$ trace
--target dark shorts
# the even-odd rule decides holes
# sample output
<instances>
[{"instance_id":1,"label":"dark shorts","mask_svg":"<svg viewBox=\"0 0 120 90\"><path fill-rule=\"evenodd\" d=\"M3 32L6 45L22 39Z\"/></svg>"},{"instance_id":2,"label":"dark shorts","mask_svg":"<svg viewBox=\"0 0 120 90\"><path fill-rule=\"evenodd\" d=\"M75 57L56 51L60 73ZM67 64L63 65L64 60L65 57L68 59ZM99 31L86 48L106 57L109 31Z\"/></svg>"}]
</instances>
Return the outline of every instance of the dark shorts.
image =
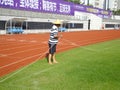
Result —
<instances>
[{"instance_id":1,"label":"dark shorts","mask_svg":"<svg viewBox=\"0 0 120 90\"><path fill-rule=\"evenodd\" d=\"M54 54L56 51L56 44L49 44L49 52L50 54Z\"/></svg>"}]
</instances>

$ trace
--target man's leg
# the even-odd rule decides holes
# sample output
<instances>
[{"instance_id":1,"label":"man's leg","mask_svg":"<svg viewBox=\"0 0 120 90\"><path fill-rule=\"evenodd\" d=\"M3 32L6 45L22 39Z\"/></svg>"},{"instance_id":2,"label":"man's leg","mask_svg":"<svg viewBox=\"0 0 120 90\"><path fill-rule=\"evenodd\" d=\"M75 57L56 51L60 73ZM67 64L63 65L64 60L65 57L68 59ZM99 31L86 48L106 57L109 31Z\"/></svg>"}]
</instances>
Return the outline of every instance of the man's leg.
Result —
<instances>
[{"instance_id":1,"label":"man's leg","mask_svg":"<svg viewBox=\"0 0 120 90\"><path fill-rule=\"evenodd\" d=\"M51 55L52 51L52 47L50 43L49 45L49 49L48 62L50 64L52 64L52 53Z\"/></svg>"},{"instance_id":2,"label":"man's leg","mask_svg":"<svg viewBox=\"0 0 120 90\"><path fill-rule=\"evenodd\" d=\"M58 63L56 60L55 56L55 52L52 56L53 60L53 63Z\"/></svg>"},{"instance_id":3,"label":"man's leg","mask_svg":"<svg viewBox=\"0 0 120 90\"><path fill-rule=\"evenodd\" d=\"M48 63L51 64L52 64L52 60L51 62L52 58L52 56L53 55L49 54L48 59Z\"/></svg>"}]
</instances>

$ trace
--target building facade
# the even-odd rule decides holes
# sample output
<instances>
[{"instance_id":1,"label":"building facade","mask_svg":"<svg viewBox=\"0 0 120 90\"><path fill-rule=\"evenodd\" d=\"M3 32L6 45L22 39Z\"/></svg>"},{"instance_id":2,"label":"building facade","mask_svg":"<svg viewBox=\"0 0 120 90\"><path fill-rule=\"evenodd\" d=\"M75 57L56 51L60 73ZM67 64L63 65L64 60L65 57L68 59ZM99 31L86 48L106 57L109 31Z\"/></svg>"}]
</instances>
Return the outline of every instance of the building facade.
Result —
<instances>
[{"instance_id":1,"label":"building facade","mask_svg":"<svg viewBox=\"0 0 120 90\"><path fill-rule=\"evenodd\" d=\"M90 5L94 7L103 9L103 6L104 0L81 0L79 1L85 5Z\"/></svg>"},{"instance_id":2,"label":"building facade","mask_svg":"<svg viewBox=\"0 0 120 90\"><path fill-rule=\"evenodd\" d=\"M110 5L110 9L116 11L120 9L120 0L111 0ZM112 2L113 2L113 3L112 4Z\"/></svg>"},{"instance_id":3,"label":"building facade","mask_svg":"<svg viewBox=\"0 0 120 90\"><path fill-rule=\"evenodd\" d=\"M84 5L76 4L69 2L54 0L55 1L47 0L33 0L34 2L34 3L29 0L0 0L0 34L4 34L7 33L7 29L8 30L20 27L23 29L24 29L24 33L35 33L44 32L48 32L52 25L52 22L57 19L59 19L64 22L64 27L68 29L69 31L82 30L88 30L88 28L94 30L100 30L102 25L102 20L106 18L107 19L109 19L110 18L112 14L111 11L107 11L102 9ZM95 2L96 7L100 5L99 2L101 1L97 0L96 0L96 4ZM94 1L92 0L90 2L90 4ZM20 24L21 20L23 22ZM97 25L95 25L96 23L97 21ZM91 24L88 24L89 23Z\"/></svg>"},{"instance_id":4,"label":"building facade","mask_svg":"<svg viewBox=\"0 0 120 90\"><path fill-rule=\"evenodd\" d=\"M115 10L116 12L116 10L120 9L120 0L80 0L80 2L81 2L85 5L93 5L91 6L95 7L107 10Z\"/></svg>"},{"instance_id":5,"label":"building facade","mask_svg":"<svg viewBox=\"0 0 120 90\"><path fill-rule=\"evenodd\" d=\"M120 0L104 0L104 9L106 10L110 9L108 10L112 10L116 11L120 9Z\"/></svg>"}]
</instances>

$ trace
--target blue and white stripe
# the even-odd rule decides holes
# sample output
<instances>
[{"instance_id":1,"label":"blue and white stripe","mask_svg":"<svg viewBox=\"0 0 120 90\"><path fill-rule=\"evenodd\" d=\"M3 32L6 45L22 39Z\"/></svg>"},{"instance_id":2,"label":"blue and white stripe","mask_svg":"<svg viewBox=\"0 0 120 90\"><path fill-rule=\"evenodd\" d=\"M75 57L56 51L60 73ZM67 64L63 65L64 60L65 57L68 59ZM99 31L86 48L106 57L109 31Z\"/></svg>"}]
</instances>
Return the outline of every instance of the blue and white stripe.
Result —
<instances>
[{"instance_id":1,"label":"blue and white stripe","mask_svg":"<svg viewBox=\"0 0 120 90\"><path fill-rule=\"evenodd\" d=\"M58 38L57 40L54 36L58 34L58 30L57 26L53 25L52 30L51 28L50 35L49 44L57 44L58 42Z\"/></svg>"}]
</instances>

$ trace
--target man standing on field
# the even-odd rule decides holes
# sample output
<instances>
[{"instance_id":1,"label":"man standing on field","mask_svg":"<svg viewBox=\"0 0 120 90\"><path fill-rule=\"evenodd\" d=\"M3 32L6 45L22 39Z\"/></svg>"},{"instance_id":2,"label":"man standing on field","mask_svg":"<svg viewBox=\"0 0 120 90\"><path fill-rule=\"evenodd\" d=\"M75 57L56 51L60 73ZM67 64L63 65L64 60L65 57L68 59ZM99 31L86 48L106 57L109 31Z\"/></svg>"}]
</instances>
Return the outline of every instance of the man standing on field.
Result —
<instances>
[{"instance_id":1,"label":"man standing on field","mask_svg":"<svg viewBox=\"0 0 120 90\"><path fill-rule=\"evenodd\" d=\"M52 28L50 32L50 38L48 43L49 45L49 49L48 62L50 64L54 63L58 63L56 60L55 56L56 48L58 41L59 36L58 33L58 28L60 27L61 23L61 21L59 20L55 20L57 21L53 22L53 24ZM53 61L53 62L52 63L52 61Z\"/></svg>"}]
</instances>

